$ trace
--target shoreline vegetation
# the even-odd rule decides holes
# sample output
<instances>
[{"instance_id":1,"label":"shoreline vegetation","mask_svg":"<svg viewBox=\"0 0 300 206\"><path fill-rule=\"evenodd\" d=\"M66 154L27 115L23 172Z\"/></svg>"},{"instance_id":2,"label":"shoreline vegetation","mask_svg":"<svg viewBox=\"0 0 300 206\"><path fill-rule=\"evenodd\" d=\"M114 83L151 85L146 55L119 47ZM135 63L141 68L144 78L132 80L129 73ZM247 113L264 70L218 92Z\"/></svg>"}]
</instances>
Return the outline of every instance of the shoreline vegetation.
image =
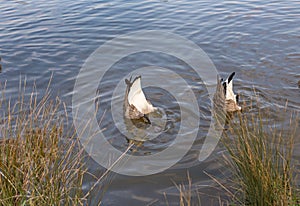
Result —
<instances>
[{"instance_id":1,"label":"shoreline vegetation","mask_svg":"<svg viewBox=\"0 0 300 206\"><path fill-rule=\"evenodd\" d=\"M2 89L2 97L0 103L0 109L4 111L5 115L1 117L0 132L0 205L88 205L88 196L92 191L83 191L84 175L89 175L84 161L85 155L83 148L81 147L74 128L65 125L68 117L66 106L58 97L51 99L48 88L42 98L38 97L37 92L33 92L29 95L25 95L26 82L20 87L19 100L13 106L10 101L5 99L5 85ZM224 191L229 197L224 204L220 197L220 205L300 205L300 191L295 179L299 172L295 166L296 162L292 159L293 146L297 130L298 116L291 116L289 134L283 132L283 128L275 130L271 121L266 125L263 119L263 113L247 116L239 114L237 120L230 123L228 131L224 134L220 143L224 145L225 151L223 162L232 172L232 186L228 187L212 175L208 174ZM176 185L178 189L178 204L182 206L187 205L193 205L192 198L200 202L200 193L195 195L192 191L192 181L188 175L188 186ZM95 177L96 183L100 180ZM65 113L61 113L63 107ZM105 178L102 174L101 178Z\"/></svg>"},{"instance_id":2,"label":"shoreline vegetation","mask_svg":"<svg viewBox=\"0 0 300 206\"><path fill-rule=\"evenodd\" d=\"M74 129L69 129L65 125L67 114L65 109L65 114L59 115L59 110L66 107L58 97L55 99L50 99L50 94L47 90L40 100L35 91L28 95L24 94L26 84L24 81L24 88L20 86L20 90L18 100L13 106L10 101L5 101L5 87L2 91L2 96L0 104L1 109L5 111L5 115L1 118L0 161L0 205L83 205L84 202L82 190L83 176L86 170L84 166L83 157L83 151L80 147L79 142L76 138Z\"/></svg>"},{"instance_id":3,"label":"shoreline vegetation","mask_svg":"<svg viewBox=\"0 0 300 206\"><path fill-rule=\"evenodd\" d=\"M225 132L224 137L220 140L226 149L226 154L224 154L224 161L227 166L231 170L232 176L230 180L232 186L226 189L230 194L233 205L259 205L263 206L284 205L300 205L300 189L296 179L299 172L299 162L293 159L294 145L296 136L297 136L299 117L297 113L290 113L289 125L285 125L286 128L280 127L274 119L266 119L268 112L259 111L255 114L247 114L237 113L237 121L230 121L228 132ZM286 108L284 112L288 113ZM221 187L225 188L225 184Z\"/></svg>"}]
</instances>

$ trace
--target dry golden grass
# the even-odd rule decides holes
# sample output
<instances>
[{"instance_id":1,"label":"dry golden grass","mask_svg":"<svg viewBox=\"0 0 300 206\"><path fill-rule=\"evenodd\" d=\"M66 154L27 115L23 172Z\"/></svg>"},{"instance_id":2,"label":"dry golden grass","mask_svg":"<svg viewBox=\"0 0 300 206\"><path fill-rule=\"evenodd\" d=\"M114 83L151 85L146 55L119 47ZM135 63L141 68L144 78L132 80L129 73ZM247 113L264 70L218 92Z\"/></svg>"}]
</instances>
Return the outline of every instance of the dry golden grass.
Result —
<instances>
[{"instance_id":1,"label":"dry golden grass","mask_svg":"<svg viewBox=\"0 0 300 206\"><path fill-rule=\"evenodd\" d=\"M245 205L259 205L263 206L288 205L299 205L299 199L297 186L295 183L295 176L296 172L293 163L292 155L293 151L294 140L296 136L298 118L297 115L293 115L290 120L290 124L289 128L278 128L272 120L264 121L268 116L259 111L258 114L246 115L239 114L239 120L230 122L230 131L223 140L225 146L229 155L225 157L227 165L232 171L234 186L233 190L235 195L232 197L235 202L243 203Z\"/></svg>"},{"instance_id":2,"label":"dry golden grass","mask_svg":"<svg viewBox=\"0 0 300 206\"><path fill-rule=\"evenodd\" d=\"M83 151L80 149L78 140L76 140L74 130L67 128L65 124L67 121L67 114L62 114L57 112L65 106L57 97L55 100L50 100L48 90L40 100L34 91L26 96L21 90L18 102L14 104L5 100L4 88L0 105L0 109L5 111L5 115L1 117L0 142L0 205L82 205L86 202L82 197L82 181L85 170L83 159Z\"/></svg>"}]
</instances>

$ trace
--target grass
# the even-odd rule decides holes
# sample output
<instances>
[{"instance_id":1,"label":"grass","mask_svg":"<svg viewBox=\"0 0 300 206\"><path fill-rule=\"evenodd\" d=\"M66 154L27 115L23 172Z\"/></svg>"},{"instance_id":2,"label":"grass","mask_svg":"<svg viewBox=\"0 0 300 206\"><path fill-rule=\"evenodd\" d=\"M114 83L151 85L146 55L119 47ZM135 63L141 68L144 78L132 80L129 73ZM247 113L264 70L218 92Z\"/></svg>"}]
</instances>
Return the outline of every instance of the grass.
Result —
<instances>
[{"instance_id":1,"label":"grass","mask_svg":"<svg viewBox=\"0 0 300 206\"><path fill-rule=\"evenodd\" d=\"M70 130L64 125L67 121L67 113L63 114L59 113L64 106L60 99L50 100L50 94L46 91L45 95L39 100L38 96L35 91L28 95L24 95L26 83L21 89L18 100L14 105L9 101L5 101L5 94L3 91L0 105L0 109L5 111L5 115L1 117L0 142L0 205L84 205L86 201L83 197L82 192L82 184L83 176L86 170L83 161L83 151L80 149L78 140L76 140L74 130Z\"/></svg>"},{"instance_id":2,"label":"grass","mask_svg":"<svg viewBox=\"0 0 300 206\"><path fill-rule=\"evenodd\" d=\"M294 115L290 120L290 126L287 133L287 128L277 128L272 120L265 121L266 116L261 112L248 116L239 114L239 121L230 123L230 131L223 140L225 146L229 155L225 156L227 165L231 170L233 174L233 179L234 185L232 194L232 198L235 204L266 206L285 205L300 205L299 189L295 183L295 176L297 172L294 166L292 157L294 141L296 136L297 126L297 119Z\"/></svg>"},{"instance_id":3,"label":"grass","mask_svg":"<svg viewBox=\"0 0 300 206\"><path fill-rule=\"evenodd\" d=\"M0 205L88 205L89 196L98 183L107 175L108 171L101 176L91 188L92 189L84 194L82 190L83 176L88 174L84 161L84 155L75 134L75 129L68 125L68 116L65 105L59 98L51 99L48 89L42 97L38 96L36 91L26 96L25 88L26 84L21 89L18 101L14 104L5 98L4 91L0 102L0 110L6 113L1 117L0 130ZM270 118L267 122L264 113L260 112L256 114L250 115L239 114L239 121L229 121L229 129L223 141L227 151L225 158L227 166L231 169L234 184L230 189L223 185L216 179L211 177L226 190L226 194L230 194L232 199L232 205L300 205L300 192L295 183L295 175L300 172L293 167L295 163L292 158L293 146L297 130L298 117L292 116L289 129L276 127ZM192 185L190 176L188 174L188 185L176 185L179 192L179 205L187 205L200 204L200 193L192 192Z\"/></svg>"},{"instance_id":4,"label":"grass","mask_svg":"<svg viewBox=\"0 0 300 206\"><path fill-rule=\"evenodd\" d=\"M187 175L188 183L187 187L185 184L181 184L177 185L174 181L174 184L177 188L179 192L179 205L182 206L191 206L192 204L192 181L190 176L188 172ZM199 205L200 203L200 198L199 200Z\"/></svg>"}]
</instances>

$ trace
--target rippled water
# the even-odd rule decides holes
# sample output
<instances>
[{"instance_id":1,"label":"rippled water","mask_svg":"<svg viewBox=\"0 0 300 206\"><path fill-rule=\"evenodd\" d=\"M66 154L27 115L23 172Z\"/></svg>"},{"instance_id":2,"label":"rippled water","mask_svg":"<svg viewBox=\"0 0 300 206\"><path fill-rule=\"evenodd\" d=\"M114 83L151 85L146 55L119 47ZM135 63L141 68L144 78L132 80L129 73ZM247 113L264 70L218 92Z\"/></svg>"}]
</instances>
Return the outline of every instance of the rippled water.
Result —
<instances>
[{"instance_id":1,"label":"rippled water","mask_svg":"<svg viewBox=\"0 0 300 206\"><path fill-rule=\"evenodd\" d=\"M35 82L40 93L44 92L52 72L54 74L51 88L54 94L60 95L71 110L71 100L76 77L85 61L95 49L117 36L140 30L162 30L175 33L194 42L206 52L213 61L222 77L234 71L236 72L235 89L240 95L247 112L256 112L258 107L269 111L270 116L285 126L289 122L283 120L286 113L281 112L288 100L288 110L300 110L300 92L297 83L300 79L300 4L296 1L246 1L242 3L235 1L134 1L128 2L123 0L113 1L72 1L68 0L40 1L20 1L2 1L0 5L0 51L2 70L0 77L1 85L7 80L7 95L14 99L17 95L19 80L26 77L29 89ZM167 171L146 177L131 177L114 174L102 202L106 205L165 205L166 201L171 205L179 205L178 190L174 184L187 183L187 170L189 172L196 190L200 191L202 203L218 204L218 200L211 196L218 196L216 186L203 172L204 170L220 178L227 173L220 162L223 149L220 145L205 162L198 162L198 154L208 130L210 119L210 103L205 86L201 80L190 67L179 59L168 55L148 52L142 52L128 56L115 64L105 75L98 86L100 108L98 118L100 127L105 128L104 134L114 147L124 151L128 145L128 141L115 126L110 109L110 103L114 88L136 69L147 66L166 67L182 76L194 91L200 106L200 120L198 136L190 151L182 160ZM166 118L166 125L153 128L164 133L157 138L146 142L134 155L148 155L161 151L170 145L180 125L180 111L179 104L167 90L158 89L167 82L162 82L156 87L146 87L145 92L152 103L162 109ZM104 170L94 162L90 161L90 171L99 174ZM295 160L300 159L300 137L298 133L296 144ZM251 99L254 88L259 97L259 105ZM96 202L100 195L95 193L91 203ZM84 186L88 188L92 182L88 177ZM115 101L121 103L123 96L118 96ZM187 100L186 109L190 106ZM141 75L147 76L147 72Z\"/></svg>"}]
</instances>

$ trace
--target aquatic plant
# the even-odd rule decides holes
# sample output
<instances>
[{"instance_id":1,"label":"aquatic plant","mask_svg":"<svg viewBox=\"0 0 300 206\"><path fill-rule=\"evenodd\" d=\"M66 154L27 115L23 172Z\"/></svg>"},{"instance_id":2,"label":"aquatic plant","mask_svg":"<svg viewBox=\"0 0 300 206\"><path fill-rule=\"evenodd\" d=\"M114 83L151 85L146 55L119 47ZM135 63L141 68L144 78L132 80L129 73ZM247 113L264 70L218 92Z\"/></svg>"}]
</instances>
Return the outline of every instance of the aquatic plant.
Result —
<instances>
[{"instance_id":1,"label":"aquatic plant","mask_svg":"<svg viewBox=\"0 0 300 206\"><path fill-rule=\"evenodd\" d=\"M300 203L299 195L299 190L295 182L295 176L297 172L294 164L298 164L292 158L294 141L297 133L298 120L297 115L294 114L291 116L289 128L278 128L272 119L267 119L267 114L258 111L258 114L247 115L239 114L238 121L230 121L230 131L223 140L225 146L229 155L225 155L226 162L232 172L233 176L234 187L231 188L234 192L233 200L240 202L246 205L296 205Z\"/></svg>"},{"instance_id":2,"label":"aquatic plant","mask_svg":"<svg viewBox=\"0 0 300 206\"><path fill-rule=\"evenodd\" d=\"M47 90L40 99L35 90L27 96L25 93L25 88L26 84L24 82L24 87L20 88L20 94L18 100L14 104L5 98L5 87L4 85L0 105L0 109L5 112L1 118L0 132L0 205L85 205L85 200L82 195L82 185L83 175L86 170L83 161L83 152L80 148L78 140L75 137L74 129L67 128L66 124L67 120L67 113L65 108L65 113L60 112L65 106L58 97L54 100L50 99L50 94Z\"/></svg>"}]
</instances>

